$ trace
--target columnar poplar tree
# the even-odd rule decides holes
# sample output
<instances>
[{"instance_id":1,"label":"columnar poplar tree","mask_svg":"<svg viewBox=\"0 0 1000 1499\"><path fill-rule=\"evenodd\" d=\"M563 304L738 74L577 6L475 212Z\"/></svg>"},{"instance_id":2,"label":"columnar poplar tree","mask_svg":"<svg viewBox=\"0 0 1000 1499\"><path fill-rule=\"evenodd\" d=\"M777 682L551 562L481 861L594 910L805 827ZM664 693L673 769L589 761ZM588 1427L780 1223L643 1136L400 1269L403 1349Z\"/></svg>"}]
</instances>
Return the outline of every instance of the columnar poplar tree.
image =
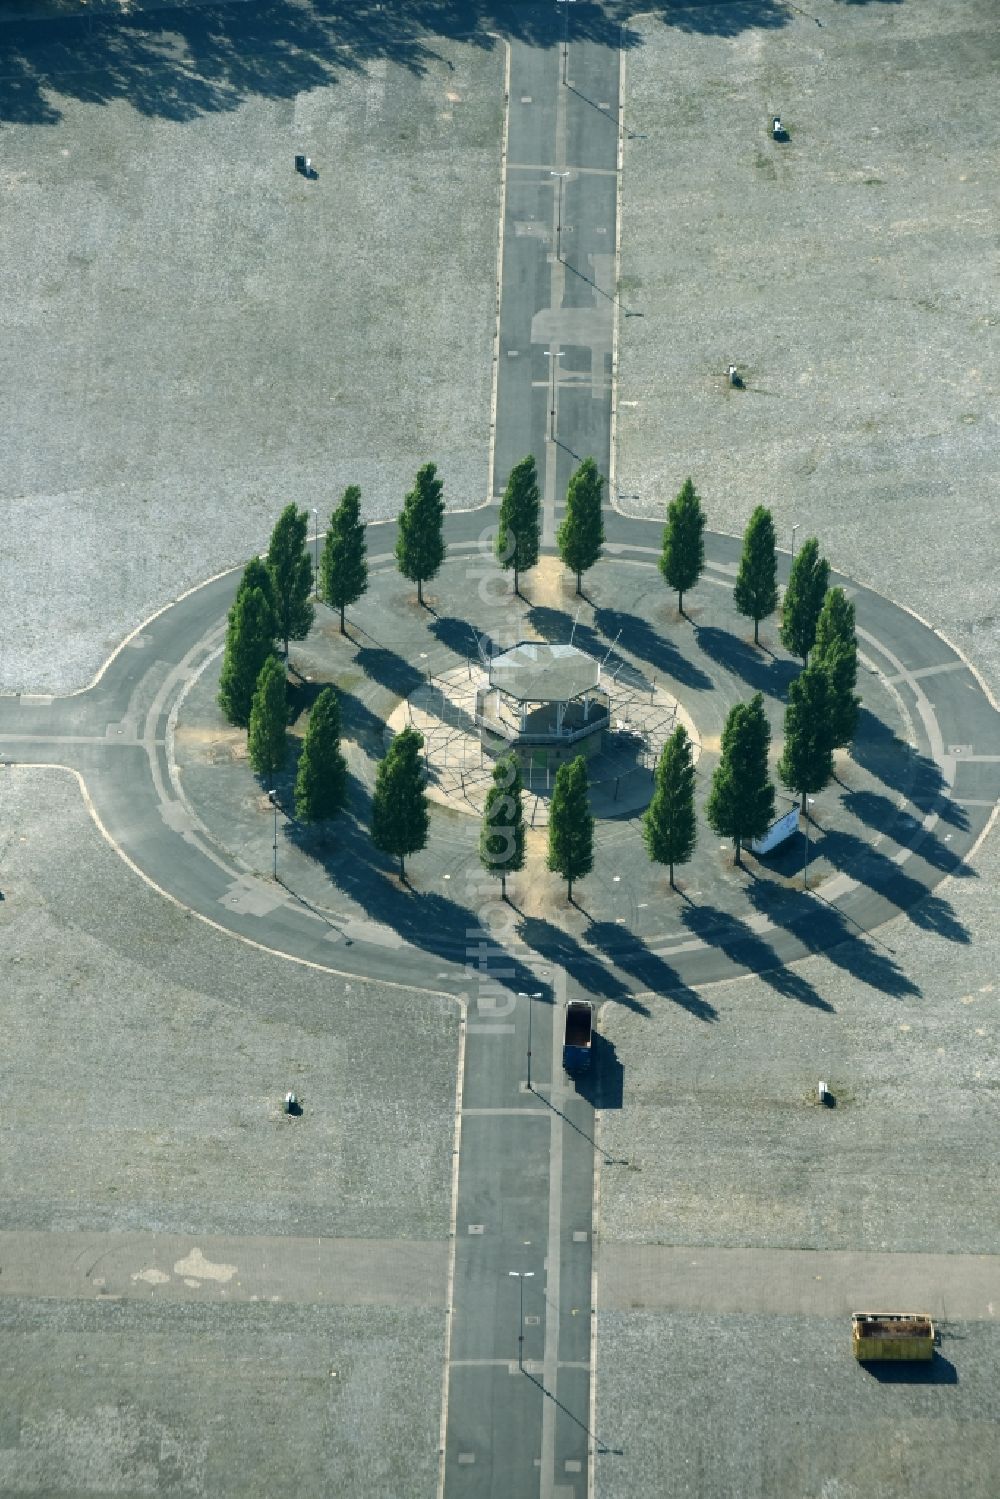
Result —
<instances>
[{"instance_id":1,"label":"columnar poplar tree","mask_svg":"<svg viewBox=\"0 0 1000 1499\"><path fill-rule=\"evenodd\" d=\"M831 742L835 748L850 745L856 730L861 699L855 693L857 677L857 649L854 605L841 588L836 587L827 591L818 621L811 662L823 667L829 679L829 712Z\"/></svg>"},{"instance_id":2,"label":"columnar poplar tree","mask_svg":"<svg viewBox=\"0 0 1000 1499\"><path fill-rule=\"evenodd\" d=\"M294 791L296 816L306 824L331 818L341 811L346 801L347 781L347 764L340 747L341 716L338 697L332 685L321 690L311 710L299 760Z\"/></svg>"},{"instance_id":3,"label":"columnar poplar tree","mask_svg":"<svg viewBox=\"0 0 1000 1499\"><path fill-rule=\"evenodd\" d=\"M339 609L341 634L345 633L345 609L364 595L368 585L367 549L364 524L360 518L361 490L357 485L347 487L339 504L332 514L320 562L320 590L322 598L332 608Z\"/></svg>"},{"instance_id":4,"label":"columnar poplar tree","mask_svg":"<svg viewBox=\"0 0 1000 1499\"><path fill-rule=\"evenodd\" d=\"M770 511L763 506L756 506L744 531L742 555L734 590L735 605L739 613L754 620L754 643L759 645L759 623L777 609L778 599L776 545L775 528Z\"/></svg>"},{"instance_id":5,"label":"columnar poplar tree","mask_svg":"<svg viewBox=\"0 0 1000 1499\"><path fill-rule=\"evenodd\" d=\"M586 458L571 477L567 489L566 514L558 529L556 538L559 555L564 565L576 575L576 594L582 593L582 573L594 565L600 556L604 538L602 507L603 479L593 458Z\"/></svg>"},{"instance_id":6,"label":"columnar poplar tree","mask_svg":"<svg viewBox=\"0 0 1000 1499\"><path fill-rule=\"evenodd\" d=\"M678 610L683 615L683 595L696 584L704 568L704 543L703 538L705 519L700 500L689 476L684 482L677 496L669 503L659 568L668 585L678 592Z\"/></svg>"},{"instance_id":7,"label":"columnar poplar tree","mask_svg":"<svg viewBox=\"0 0 1000 1499\"><path fill-rule=\"evenodd\" d=\"M781 637L782 643L789 652L802 658L804 664L814 643L818 621L827 589L829 574L829 563L819 553L819 544L817 538L810 538L802 544L792 563L789 579L782 602Z\"/></svg>"},{"instance_id":8,"label":"columnar poplar tree","mask_svg":"<svg viewBox=\"0 0 1000 1499\"><path fill-rule=\"evenodd\" d=\"M547 868L568 880L568 898L571 902L574 881L583 877L591 871L593 864L593 836L594 820L589 807L588 775L585 757L581 755L559 767L554 784L549 816Z\"/></svg>"},{"instance_id":9,"label":"columnar poplar tree","mask_svg":"<svg viewBox=\"0 0 1000 1499\"><path fill-rule=\"evenodd\" d=\"M538 559L540 539L540 498L534 457L529 455L512 467L501 503L496 542L496 553L500 566L505 570L513 567L514 577L513 587L515 596L519 593L519 574L535 566Z\"/></svg>"},{"instance_id":10,"label":"columnar poplar tree","mask_svg":"<svg viewBox=\"0 0 1000 1499\"><path fill-rule=\"evenodd\" d=\"M307 545L308 515L305 510L297 510L295 504L289 504L281 513L273 531L267 556L267 565L272 581L273 599L278 637L283 640L286 658L290 640L305 640L313 623L314 608L310 600L313 578L313 571Z\"/></svg>"},{"instance_id":11,"label":"columnar poplar tree","mask_svg":"<svg viewBox=\"0 0 1000 1499\"><path fill-rule=\"evenodd\" d=\"M426 847L429 824L429 811L421 762L423 736L412 728L405 728L393 739L386 755L377 767L372 813L372 839L378 849L399 859L400 878L405 878L405 857Z\"/></svg>"},{"instance_id":12,"label":"columnar poplar tree","mask_svg":"<svg viewBox=\"0 0 1000 1499\"><path fill-rule=\"evenodd\" d=\"M710 826L719 836L732 838L734 842L734 863L740 865L742 846L746 841L764 835L774 817L774 788L768 776L767 758L770 741L770 731L764 710L762 694L757 693L749 703L736 704L728 714L721 741L721 759L713 775L711 790L706 807L706 816Z\"/></svg>"},{"instance_id":13,"label":"columnar poplar tree","mask_svg":"<svg viewBox=\"0 0 1000 1499\"><path fill-rule=\"evenodd\" d=\"M833 760L829 714L829 680L823 665L810 665L790 685L784 723L784 747L777 769L782 782L788 789L801 795L800 815L805 816L807 812L807 795L819 792L827 785L833 773Z\"/></svg>"},{"instance_id":14,"label":"columnar poplar tree","mask_svg":"<svg viewBox=\"0 0 1000 1499\"><path fill-rule=\"evenodd\" d=\"M287 755L287 693L285 667L273 652L265 659L259 675L250 712L248 740L248 759L257 776L267 776L272 783L275 772L284 766Z\"/></svg>"},{"instance_id":15,"label":"columnar poplar tree","mask_svg":"<svg viewBox=\"0 0 1000 1499\"><path fill-rule=\"evenodd\" d=\"M395 552L398 568L403 577L417 584L418 602L423 605L422 584L434 578L444 561L446 550L443 534L444 505L442 481L437 478L436 465L428 462L418 470L414 488L405 496L403 508L399 518Z\"/></svg>"},{"instance_id":16,"label":"columnar poplar tree","mask_svg":"<svg viewBox=\"0 0 1000 1499\"><path fill-rule=\"evenodd\" d=\"M234 604L243 594L256 587L261 590L274 616L274 603L273 586L270 572L264 559L257 557L252 557L246 566L237 589ZM277 624L275 620L272 636L277 638Z\"/></svg>"},{"instance_id":17,"label":"columnar poplar tree","mask_svg":"<svg viewBox=\"0 0 1000 1499\"><path fill-rule=\"evenodd\" d=\"M479 851L482 865L491 875L500 877L502 899L506 900L506 877L523 869L525 861L525 827L522 802L523 782L520 765L513 752L499 758L494 766L492 784L487 793L481 829Z\"/></svg>"},{"instance_id":18,"label":"columnar poplar tree","mask_svg":"<svg viewBox=\"0 0 1000 1499\"><path fill-rule=\"evenodd\" d=\"M240 593L229 614L224 655L221 671L218 702L231 723L240 727L247 727L258 677L264 662L274 649L274 616L270 605L261 588L253 587Z\"/></svg>"},{"instance_id":19,"label":"columnar poplar tree","mask_svg":"<svg viewBox=\"0 0 1000 1499\"><path fill-rule=\"evenodd\" d=\"M665 744L656 770L654 794L643 818L643 835L647 851L652 861L668 865L670 886L674 888L674 865L688 862L694 849L696 836L694 801L695 774L692 756L692 746L684 725L678 725Z\"/></svg>"}]
</instances>

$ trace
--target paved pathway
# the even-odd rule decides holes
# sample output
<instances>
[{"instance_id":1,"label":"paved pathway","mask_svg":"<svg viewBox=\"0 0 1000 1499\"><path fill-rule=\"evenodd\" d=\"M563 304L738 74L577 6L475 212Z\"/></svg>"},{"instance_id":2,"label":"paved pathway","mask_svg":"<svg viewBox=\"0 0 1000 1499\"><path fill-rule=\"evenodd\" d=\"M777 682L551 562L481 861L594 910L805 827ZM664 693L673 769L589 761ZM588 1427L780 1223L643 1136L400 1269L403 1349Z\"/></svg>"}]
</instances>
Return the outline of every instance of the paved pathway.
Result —
<instances>
[{"instance_id":1,"label":"paved pathway","mask_svg":"<svg viewBox=\"0 0 1000 1499\"><path fill-rule=\"evenodd\" d=\"M727 1314L766 1314L820 1317L849 1315L856 1310L910 1310L963 1320L992 1320L1000 1315L1000 1255L885 1253L829 1250L797 1250L669 1246L608 1241L599 1252L598 1303L602 1310L645 1310Z\"/></svg>"}]
</instances>

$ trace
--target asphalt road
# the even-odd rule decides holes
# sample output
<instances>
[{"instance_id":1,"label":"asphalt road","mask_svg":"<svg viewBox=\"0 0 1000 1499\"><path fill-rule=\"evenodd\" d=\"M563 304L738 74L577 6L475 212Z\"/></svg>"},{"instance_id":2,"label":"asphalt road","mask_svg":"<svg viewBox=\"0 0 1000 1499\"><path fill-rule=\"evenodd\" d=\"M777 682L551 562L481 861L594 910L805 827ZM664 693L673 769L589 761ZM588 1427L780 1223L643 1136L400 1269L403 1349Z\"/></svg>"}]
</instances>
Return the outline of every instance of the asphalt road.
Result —
<instances>
[{"instance_id":1,"label":"asphalt road","mask_svg":"<svg viewBox=\"0 0 1000 1499\"><path fill-rule=\"evenodd\" d=\"M170 712L182 688L218 647L237 573L214 579L149 620L119 649L91 688L65 699L0 699L0 756L11 763L68 765L78 771L100 826L137 871L168 896L233 935L328 969L460 993L467 1001L448 1383L442 1469L444 1492L452 1496L584 1496L588 1489L588 1463L599 1445L590 1427L591 1238L594 1147L592 1104L562 1073L559 1052L561 1006L572 996L565 972L538 968L528 951L505 955L475 930L460 944L386 942L376 920L344 930L242 869L196 827L172 779L167 747ZM570 40L568 52L512 46L493 495L501 491L511 464L532 450L543 473L546 544L551 546L567 479L581 458L590 455L609 473L618 99L618 53ZM854 592L863 650L905 698L929 775L917 778L911 822L892 855L911 901L956 869L988 824L1000 789L999 718L970 668L943 639L909 613L863 588ZM894 915L905 899L891 879L880 886L844 880L800 927L774 925L765 917L739 938L702 937L663 948L680 983L694 987L759 965L756 939L767 930L766 952L786 963ZM659 544L659 525L608 513L608 550L647 559ZM449 517L448 542L457 546L480 535L485 517L480 511ZM709 565L725 574L738 560L734 538L708 538ZM371 553L391 552L393 526L372 528ZM519 990L541 993L533 1011ZM527 1088L530 1023L532 1086Z\"/></svg>"}]
</instances>

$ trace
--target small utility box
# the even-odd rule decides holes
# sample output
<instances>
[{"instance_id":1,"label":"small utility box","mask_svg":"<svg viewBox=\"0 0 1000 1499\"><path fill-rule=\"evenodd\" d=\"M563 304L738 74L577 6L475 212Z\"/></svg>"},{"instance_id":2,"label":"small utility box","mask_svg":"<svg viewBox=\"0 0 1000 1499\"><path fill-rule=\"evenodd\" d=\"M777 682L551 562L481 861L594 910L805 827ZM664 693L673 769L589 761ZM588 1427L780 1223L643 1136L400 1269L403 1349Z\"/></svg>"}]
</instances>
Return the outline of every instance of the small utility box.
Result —
<instances>
[{"instance_id":1,"label":"small utility box","mask_svg":"<svg viewBox=\"0 0 1000 1499\"><path fill-rule=\"evenodd\" d=\"M771 131L773 139L777 141L783 141L787 139L787 133L783 126L780 116L773 116Z\"/></svg>"}]
</instances>

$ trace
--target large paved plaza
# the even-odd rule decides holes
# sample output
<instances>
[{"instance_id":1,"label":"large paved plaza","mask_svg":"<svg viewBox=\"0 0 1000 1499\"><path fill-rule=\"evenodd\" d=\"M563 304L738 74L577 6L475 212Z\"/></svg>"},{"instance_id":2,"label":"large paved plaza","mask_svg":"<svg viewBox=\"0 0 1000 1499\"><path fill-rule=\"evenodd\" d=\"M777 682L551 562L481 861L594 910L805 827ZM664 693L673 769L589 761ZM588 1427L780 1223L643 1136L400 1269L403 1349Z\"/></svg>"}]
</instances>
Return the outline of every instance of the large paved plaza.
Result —
<instances>
[{"instance_id":1,"label":"large paved plaza","mask_svg":"<svg viewBox=\"0 0 1000 1499\"><path fill-rule=\"evenodd\" d=\"M0 18L0 498L6 523L0 554L0 1011L6 1052L0 1095L0 1493L35 1495L358 1495L370 1499L773 1499L989 1498L1000 1486L997 884L996 352L993 275L1000 42L992 0L735 0L731 3L343 3L12 0ZM525 871L504 910L478 869L469 731L434 681L476 671L475 635L576 641L684 711L698 733L701 807L727 707L760 687L778 745L791 664L766 622L764 654L730 604L739 533L756 503L773 507L783 556L813 534L858 605L864 714L857 745L813 810L812 894L802 893L802 843L740 872L706 826L676 895L644 856L638 824L650 771L641 745L617 749L595 798L598 856L573 905L544 865L544 787ZM309 511L310 539L348 482L363 487L374 580L343 639L329 610L291 654L295 745L321 681L341 690L352 787L350 815L323 841L294 823L289 766L273 811L214 702L225 614L239 571L291 499ZM446 748L429 842L404 887L367 839L371 789L387 725L419 713ZM540 464L545 555L517 603L491 574L485 506L528 447ZM425 460L444 477L451 551L422 611L392 566L393 516ZM579 601L551 551L568 472L589 450L610 479L607 550ZM927 1375L862 1370L850 1355L850 1312L867 1300L934 1313L942 1341ZM660 519L688 473L709 515L708 569L680 617L654 566ZM596 1068L580 1085L560 1071L561 1005L576 996L597 1004ZM314 182L291 170L300 149L317 163Z\"/></svg>"}]
</instances>

